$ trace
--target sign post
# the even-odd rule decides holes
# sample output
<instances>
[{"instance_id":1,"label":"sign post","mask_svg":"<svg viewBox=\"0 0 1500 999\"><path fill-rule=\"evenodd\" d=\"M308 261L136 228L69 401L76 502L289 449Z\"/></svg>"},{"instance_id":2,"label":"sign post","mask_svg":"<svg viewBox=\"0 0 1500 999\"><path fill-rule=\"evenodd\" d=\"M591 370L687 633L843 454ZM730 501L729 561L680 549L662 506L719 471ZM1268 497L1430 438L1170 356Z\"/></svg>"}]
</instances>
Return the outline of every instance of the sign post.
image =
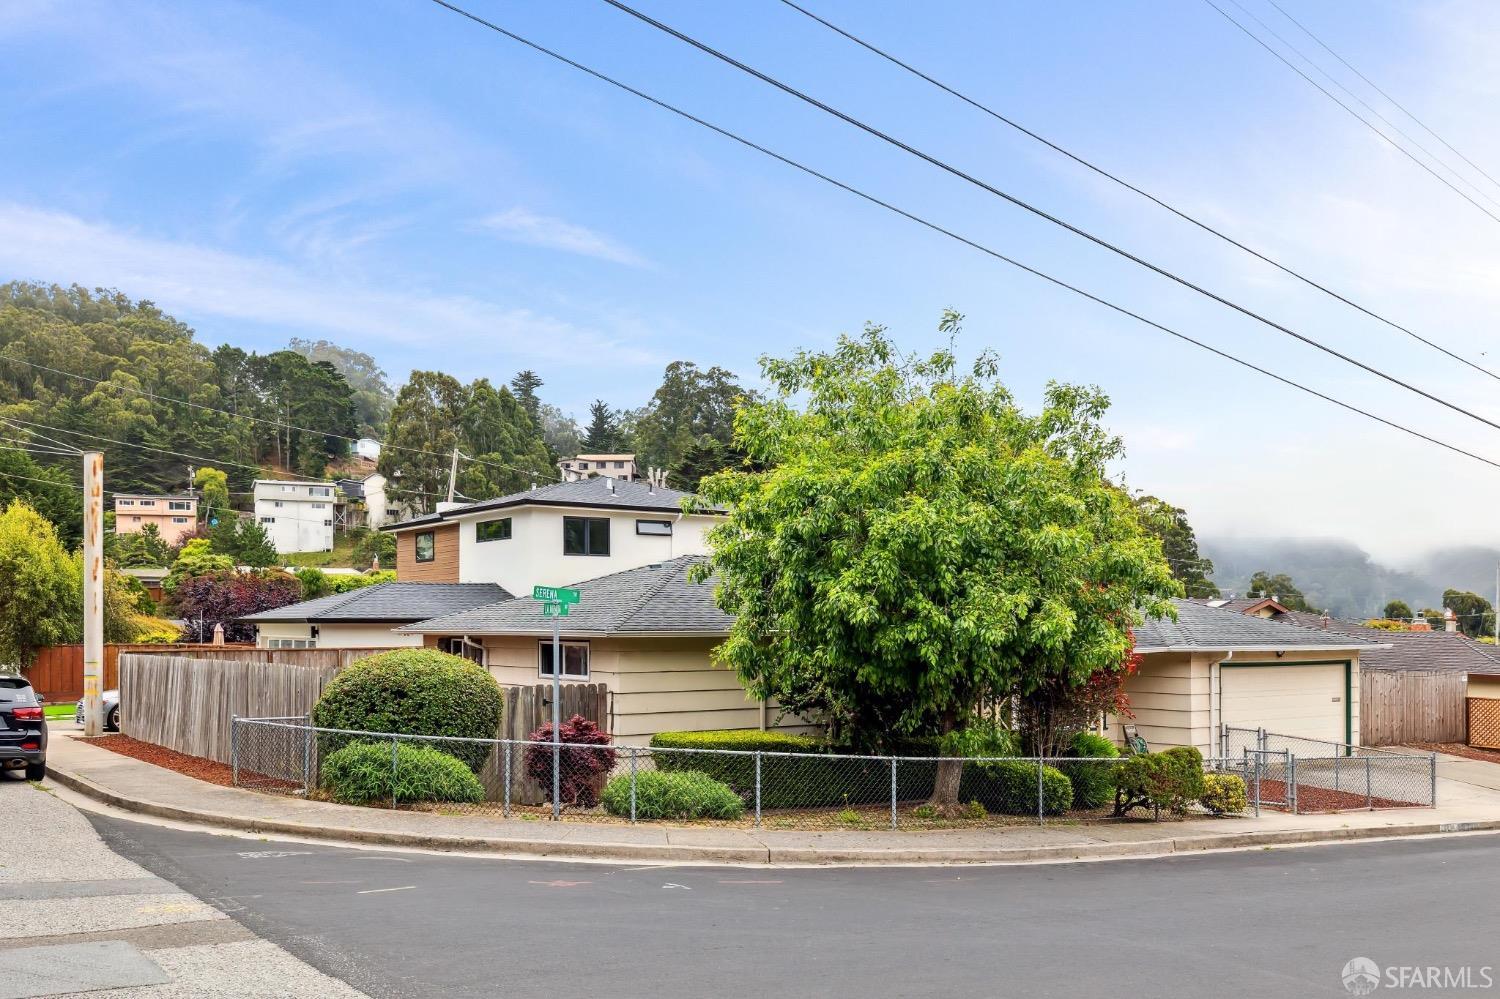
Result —
<instances>
[{"instance_id":1,"label":"sign post","mask_svg":"<svg viewBox=\"0 0 1500 999\"><path fill-rule=\"evenodd\" d=\"M568 615L570 605L578 602L581 595L579 590L559 587L534 586L532 595L534 600L543 602L543 616L552 618L553 695L552 700L552 816L554 821L560 820L560 778L561 756L560 721L560 682L563 666L560 638L560 618Z\"/></svg>"}]
</instances>

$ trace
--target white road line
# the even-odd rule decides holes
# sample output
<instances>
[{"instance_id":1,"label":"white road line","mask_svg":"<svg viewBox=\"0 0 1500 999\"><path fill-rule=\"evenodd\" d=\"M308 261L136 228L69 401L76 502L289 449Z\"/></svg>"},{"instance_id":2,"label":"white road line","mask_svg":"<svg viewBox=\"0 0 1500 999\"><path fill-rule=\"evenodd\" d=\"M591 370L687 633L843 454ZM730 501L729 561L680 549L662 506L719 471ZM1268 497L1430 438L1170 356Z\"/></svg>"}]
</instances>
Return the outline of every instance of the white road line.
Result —
<instances>
[{"instance_id":1,"label":"white road line","mask_svg":"<svg viewBox=\"0 0 1500 999\"><path fill-rule=\"evenodd\" d=\"M355 892L358 894L366 894L390 892L400 891L412 889L416 887L415 885L389 888L363 890Z\"/></svg>"}]
</instances>

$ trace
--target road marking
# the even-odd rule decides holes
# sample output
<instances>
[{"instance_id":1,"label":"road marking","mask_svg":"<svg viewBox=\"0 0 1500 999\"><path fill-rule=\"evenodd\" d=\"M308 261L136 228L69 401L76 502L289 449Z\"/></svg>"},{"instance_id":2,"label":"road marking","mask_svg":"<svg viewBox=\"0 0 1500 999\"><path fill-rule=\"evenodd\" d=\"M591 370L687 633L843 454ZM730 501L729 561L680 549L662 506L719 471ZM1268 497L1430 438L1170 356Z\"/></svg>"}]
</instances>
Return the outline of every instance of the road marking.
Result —
<instances>
[{"instance_id":1,"label":"road marking","mask_svg":"<svg viewBox=\"0 0 1500 999\"><path fill-rule=\"evenodd\" d=\"M728 885L773 885L785 883L781 880L721 880L717 883Z\"/></svg>"},{"instance_id":2,"label":"road marking","mask_svg":"<svg viewBox=\"0 0 1500 999\"><path fill-rule=\"evenodd\" d=\"M385 861L407 863L412 863L411 859L387 856L358 856L350 859L365 861Z\"/></svg>"},{"instance_id":3,"label":"road marking","mask_svg":"<svg viewBox=\"0 0 1500 999\"><path fill-rule=\"evenodd\" d=\"M693 890L688 886L675 883L668 883L663 885L663 889L670 889Z\"/></svg>"},{"instance_id":4,"label":"road marking","mask_svg":"<svg viewBox=\"0 0 1500 999\"><path fill-rule=\"evenodd\" d=\"M241 852L236 855L242 859L273 859L306 855L312 855L312 851L256 851L252 852Z\"/></svg>"},{"instance_id":5,"label":"road marking","mask_svg":"<svg viewBox=\"0 0 1500 999\"><path fill-rule=\"evenodd\" d=\"M555 880L551 881L529 881L528 884L554 888L569 888L592 884L592 881L580 881Z\"/></svg>"},{"instance_id":6,"label":"road marking","mask_svg":"<svg viewBox=\"0 0 1500 999\"><path fill-rule=\"evenodd\" d=\"M361 883L357 880L331 880L327 881L302 881L301 884L306 885L326 885L349 884Z\"/></svg>"},{"instance_id":7,"label":"road marking","mask_svg":"<svg viewBox=\"0 0 1500 999\"><path fill-rule=\"evenodd\" d=\"M364 890L356 892L358 894L366 894L392 892L414 889L415 885L408 886Z\"/></svg>"}]
</instances>

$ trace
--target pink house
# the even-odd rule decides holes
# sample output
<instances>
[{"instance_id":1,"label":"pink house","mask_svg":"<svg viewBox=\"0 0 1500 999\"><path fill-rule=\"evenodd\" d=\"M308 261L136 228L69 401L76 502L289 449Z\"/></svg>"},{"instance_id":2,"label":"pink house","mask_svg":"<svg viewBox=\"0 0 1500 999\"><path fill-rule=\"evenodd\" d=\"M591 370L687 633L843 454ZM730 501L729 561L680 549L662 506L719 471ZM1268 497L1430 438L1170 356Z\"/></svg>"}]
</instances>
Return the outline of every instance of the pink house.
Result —
<instances>
[{"instance_id":1,"label":"pink house","mask_svg":"<svg viewBox=\"0 0 1500 999\"><path fill-rule=\"evenodd\" d=\"M131 534L141 532L147 524L154 524L164 540L171 545L177 545L182 537L193 532L197 518L198 497L191 495L166 495L116 494L114 500L116 534Z\"/></svg>"}]
</instances>

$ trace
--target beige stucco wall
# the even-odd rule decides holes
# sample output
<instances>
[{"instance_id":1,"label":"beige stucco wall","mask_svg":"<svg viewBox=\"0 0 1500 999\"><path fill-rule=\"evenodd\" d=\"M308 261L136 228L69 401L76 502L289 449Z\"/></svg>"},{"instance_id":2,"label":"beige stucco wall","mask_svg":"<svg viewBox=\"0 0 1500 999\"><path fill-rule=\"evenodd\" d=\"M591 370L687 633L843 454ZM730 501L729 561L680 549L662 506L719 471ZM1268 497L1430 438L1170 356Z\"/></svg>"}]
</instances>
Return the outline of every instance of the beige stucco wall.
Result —
<instances>
[{"instance_id":1,"label":"beige stucco wall","mask_svg":"<svg viewBox=\"0 0 1500 999\"><path fill-rule=\"evenodd\" d=\"M662 731L765 728L806 733L815 729L794 718L780 718L774 704L765 707L749 697L732 670L713 666L709 654L719 640L703 638L590 638L590 682L606 684L611 693L611 731L622 745L646 745L653 734ZM538 637L492 637L485 637L486 660L492 673L502 685L531 685L549 681L539 675Z\"/></svg>"},{"instance_id":2,"label":"beige stucco wall","mask_svg":"<svg viewBox=\"0 0 1500 999\"><path fill-rule=\"evenodd\" d=\"M1471 674L1467 677L1467 697L1491 699L1500 699L1500 675Z\"/></svg>"},{"instance_id":3,"label":"beige stucco wall","mask_svg":"<svg viewBox=\"0 0 1500 999\"><path fill-rule=\"evenodd\" d=\"M421 635L403 635L390 630L396 626L385 624L319 624L316 648L384 648L421 646ZM309 639L311 634L309 624L298 622L275 622L260 624L257 629L257 647L268 648L270 639Z\"/></svg>"},{"instance_id":4,"label":"beige stucco wall","mask_svg":"<svg viewBox=\"0 0 1500 999\"><path fill-rule=\"evenodd\" d=\"M1359 743L1359 666L1357 650L1333 650L1310 653L1237 652L1231 657L1215 652L1144 654L1140 671L1125 684L1135 718L1124 720L1134 724L1153 750L1178 745L1194 745L1207 756L1217 753L1217 734L1220 729L1220 668L1222 664L1272 663L1293 667L1299 663L1352 661L1348 695L1351 720L1350 741ZM1109 719L1109 735L1120 740L1122 719ZM1329 707L1342 713L1343 702Z\"/></svg>"}]
</instances>

